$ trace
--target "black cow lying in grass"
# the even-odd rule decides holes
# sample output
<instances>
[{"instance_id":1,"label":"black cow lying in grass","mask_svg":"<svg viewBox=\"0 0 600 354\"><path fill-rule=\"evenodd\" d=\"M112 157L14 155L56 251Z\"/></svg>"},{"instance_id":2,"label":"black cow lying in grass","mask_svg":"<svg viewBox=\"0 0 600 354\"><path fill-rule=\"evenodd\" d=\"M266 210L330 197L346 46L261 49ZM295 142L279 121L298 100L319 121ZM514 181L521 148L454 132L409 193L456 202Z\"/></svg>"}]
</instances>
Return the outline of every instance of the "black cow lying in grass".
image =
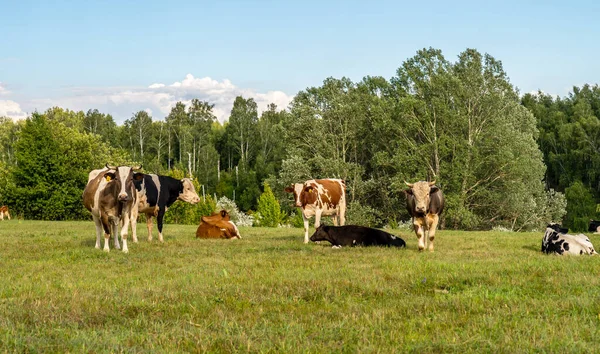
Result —
<instances>
[{"instance_id":1,"label":"black cow lying in grass","mask_svg":"<svg viewBox=\"0 0 600 354\"><path fill-rule=\"evenodd\" d=\"M309 239L314 242L319 241L328 241L336 248L344 246L370 246L372 245L385 246L406 247L405 241L398 237L380 230L366 227L352 225L340 226L330 226L322 225L317 228L315 232Z\"/></svg>"},{"instance_id":2,"label":"black cow lying in grass","mask_svg":"<svg viewBox=\"0 0 600 354\"><path fill-rule=\"evenodd\" d=\"M600 221L594 220L590 220L589 226L588 229L589 232L598 233L600 233Z\"/></svg>"},{"instance_id":3,"label":"black cow lying in grass","mask_svg":"<svg viewBox=\"0 0 600 354\"><path fill-rule=\"evenodd\" d=\"M576 255L581 255L585 254L592 255L597 253L588 237L583 234L571 235L562 231L568 231L568 229L561 228L559 224L550 224L547 228L542 243L542 252L547 254L551 253L561 255L565 254Z\"/></svg>"}]
</instances>

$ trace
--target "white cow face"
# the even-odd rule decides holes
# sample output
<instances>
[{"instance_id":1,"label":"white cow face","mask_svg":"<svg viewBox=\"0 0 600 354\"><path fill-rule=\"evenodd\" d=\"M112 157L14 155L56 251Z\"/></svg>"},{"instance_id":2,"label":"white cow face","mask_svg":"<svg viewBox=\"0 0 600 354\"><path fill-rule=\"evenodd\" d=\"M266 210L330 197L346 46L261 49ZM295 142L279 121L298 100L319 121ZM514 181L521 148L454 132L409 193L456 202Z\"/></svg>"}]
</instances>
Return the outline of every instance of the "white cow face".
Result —
<instances>
[{"instance_id":1,"label":"white cow face","mask_svg":"<svg viewBox=\"0 0 600 354\"><path fill-rule=\"evenodd\" d=\"M183 185L183 191L179 194L178 199L189 203L194 204L199 203L200 199L190 178L185 178L181 180L181 181Z\"/></svg>"},{"instance_id":2,"label":"white cow face","mask_svg":"<svg viewBox=\"0 0 600 354\"><path fill-rule=\"evenodd\" d=\"M296 207L302 207L302 202L301 204L300 196L304 187L304 184L300 183L295 183L290 186L285 188L286 193L292 193L294 197L294 202Z\"/></svg>"},{"instance_id":3,"label":"white cow face","mask_svg":"<svg viewBox=\"0 0 600 354\"><path fill-rule=\"evenodd\" d=\"M411 188L405 192L408 194L414 196L415 204L415 211L420 214L426 214L428 211L430 200L430 193L435 192L438 188L434 186L436 181L428 182L424 181L420 181L412 184L404 182Z\"/></svg>"}]
</instances>

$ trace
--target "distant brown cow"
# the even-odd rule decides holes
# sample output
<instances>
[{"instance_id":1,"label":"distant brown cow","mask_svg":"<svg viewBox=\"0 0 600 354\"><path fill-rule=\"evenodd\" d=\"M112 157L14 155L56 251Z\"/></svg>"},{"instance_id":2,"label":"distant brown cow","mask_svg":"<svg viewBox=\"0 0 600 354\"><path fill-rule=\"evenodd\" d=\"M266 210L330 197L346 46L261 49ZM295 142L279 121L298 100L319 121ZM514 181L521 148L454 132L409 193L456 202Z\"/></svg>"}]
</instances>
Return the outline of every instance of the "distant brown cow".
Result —
<instances>
[{"instance_id":1,"label":"distant brown cow","mask_svg":"<svg viewBox=\"0 0 600 354\"><path fill-rule=\"evenodd\" d=\"M8 217L8 220L12 220L11 219L8 207L7 206L3 206L1 207L0 208L0 220L4 220L4 216Z\"/></svg>"},{"instance_id":2,"label":"distant brown cow","mask_svg":"<svg viewBox=\"0 0 600 354\"><path fill-rule=\"evenodd\" d=\"M241 236L237 228L234 223L230 221L229 213L225 210L221 210L220 212L214 213L210 216L206 216L202 217L201 222L197 230L196 235L197 238L222 238L229 239L236 238L241 239Z\"/></svg>"},{"instance_id":3,"label":"distant brown cow","mask_svg":"<svg viewBox=\"0 0 600 354\"><path fill-rule=\"evenodd\" d=\"M422 181L414 183L409 183L405 182L410 189L404 191L407 198L407 209L412 218L414 228L416 235L419 240L418 247L420 251L426 249L426 237L425 233L428 232L429 242L429 250L434 251L434 241L436 229L439 221L439 216L442 212L444 207L444 198L440 189L435 185L435 181L430 182Z\"/></svg>"},{"instance_id":4,"label":"distant brown cow","mask_svg":"<svg viewBox=\"0 0 600 354\"><path fill-rule=\"evenodd\" d=\"M301 207L305 230L304 243L308 243L308 239L309 218L315 215L315 228L320 227L321 216L331 216L335 226L345 226L346 200L346 185L344 180L340 179L314 179L305 181L303 184L299 183L293 184L285 189L286 192L293 194L296 207Z\"/></svg>"}]
</instances>

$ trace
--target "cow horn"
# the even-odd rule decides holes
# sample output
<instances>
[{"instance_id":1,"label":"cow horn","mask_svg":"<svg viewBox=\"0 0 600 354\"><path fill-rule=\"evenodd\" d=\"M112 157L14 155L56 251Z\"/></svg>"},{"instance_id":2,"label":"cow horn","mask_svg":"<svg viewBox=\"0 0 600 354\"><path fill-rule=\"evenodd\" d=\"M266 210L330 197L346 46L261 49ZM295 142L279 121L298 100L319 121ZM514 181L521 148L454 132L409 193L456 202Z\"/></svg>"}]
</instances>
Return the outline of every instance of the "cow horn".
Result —
<instances>
[{"instance_id":1,"label":"cow horn","mask_svg":"<svg viewBox=\"0 0 600 354\"><path fill-rule=\"evenodd\" d=\"M429 181L429 185L430 187L435 185L436 181L435 180L430 182Z\"/></svg>"},{"instance_id":2,"label":"cow horn","mask_svg":"<svg viewBox=\"0 0 600 354\"><path fill-rule=\"evenodd\" d=\"M414 184L413 183L409 183L405 181L404 182L408 187L413 188Z\"/></svg>"},{"instance_id":3,"label":"cow horn","mask_svg":"<svg viewBox=\"0 0 600 354\"><path fill-rule=\"evenodd\" d=\"M107 163L106 163L105 167L108 169L116 169L116 167L114 166L112 166Z\"/></svg>"},{"instance_id":4,"label":"cow horn","mask_svg":"<svg viewBox=\"0 0 600 354\"><path fill-rule=\"evenodd\" d=\"M141 170L143 165L141 164L140 163L139 167L133 167L134 170Z\"/></svg>"}]
</instances>

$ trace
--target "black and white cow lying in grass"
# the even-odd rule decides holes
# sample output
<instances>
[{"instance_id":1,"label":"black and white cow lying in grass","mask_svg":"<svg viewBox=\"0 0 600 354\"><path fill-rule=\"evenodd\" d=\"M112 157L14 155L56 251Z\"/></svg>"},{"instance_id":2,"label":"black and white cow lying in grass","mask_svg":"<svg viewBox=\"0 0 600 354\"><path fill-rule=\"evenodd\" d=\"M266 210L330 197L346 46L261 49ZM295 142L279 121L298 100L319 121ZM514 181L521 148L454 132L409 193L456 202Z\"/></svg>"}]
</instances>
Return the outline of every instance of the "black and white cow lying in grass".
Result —
<instances>
[{"instance_id":1,"label":"black and white cow lying in grass","mask_svg":"<svg viewBox=\"0 0 600 354\"><path fill-rule=\"evenodd\" d=\"M351 225L341 226L333 226L321 225L316 230L314 234L310 237L310 241L329 241L335 249L344 246L369 246L373 245L382 246L406 247L405 241L401 238L380 230L367 227Z\"/></svg>"},{"instance_id":2,"label":"black and white cow lying in grass","mask_svg":"<svg viewBox=\"0 0 600 354\"><path fill-rule=\"evenodd\" d=\"M597 254L593 246L588 237L583 234L573 235L562 232L566 230L562 228L557 224L550 224L547 228L542 243L542 253L552 254L550 253L561 255L565 254L576 255L581 255L586 254L590 255Z\"/></svg>"}]
</instances>

